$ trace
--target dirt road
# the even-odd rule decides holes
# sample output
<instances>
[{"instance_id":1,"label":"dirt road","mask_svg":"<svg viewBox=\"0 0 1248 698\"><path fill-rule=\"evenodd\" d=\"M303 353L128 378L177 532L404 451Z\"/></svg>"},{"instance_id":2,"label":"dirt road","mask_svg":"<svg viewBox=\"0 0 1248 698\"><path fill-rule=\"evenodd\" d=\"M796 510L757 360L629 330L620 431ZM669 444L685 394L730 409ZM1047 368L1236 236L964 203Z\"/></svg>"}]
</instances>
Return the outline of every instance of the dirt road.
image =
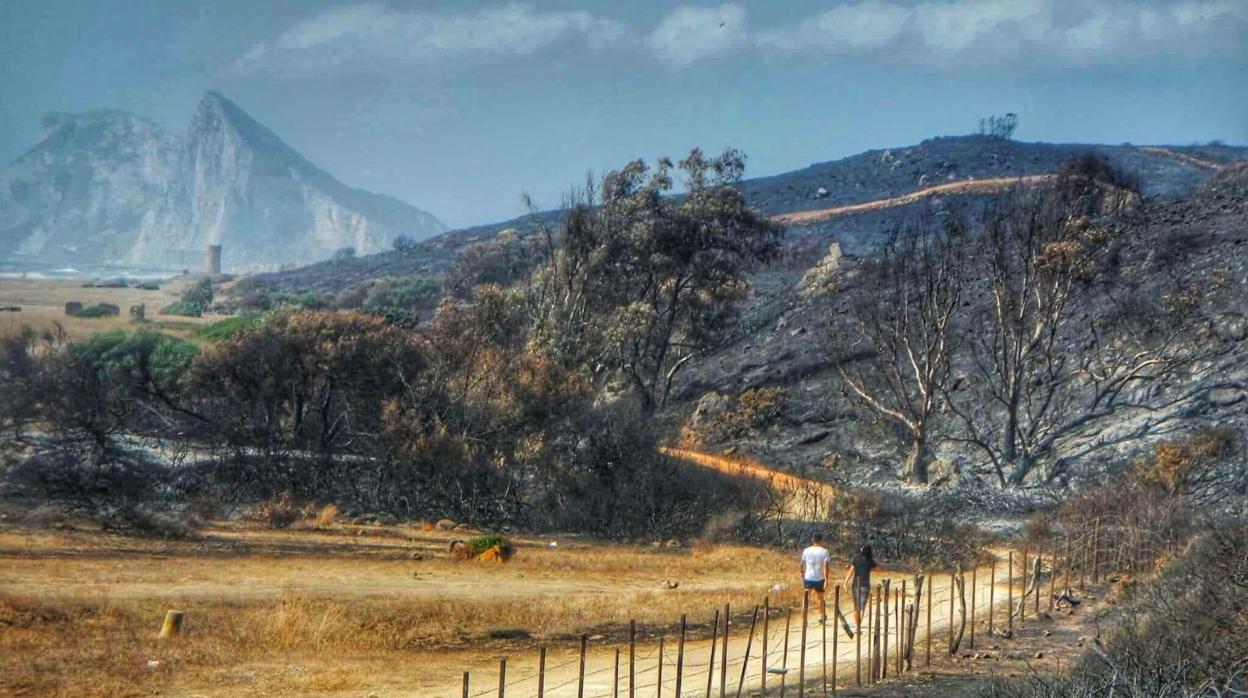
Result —
<instances>
[{"instance_id":1,"label":"dirt road","mask_svg":"<svg viewBox=\"0 0 1248 698\"><path fill-rule=\"evenodd\" d=\"M864 638L861 647L838 626L819 624L813 605L805 631L805 659L802 663L803 632L799 609L773 609L766 632L767 656L767 685L777 687L783 682L792 688L804 673L808 688L821 686L826 651L828 681L835 675L839 687L854 686L860 650L863 673L868 669L869 641ZM678 653L678 637L667 636L663 645L661 658L657 640L639 641L635 655L635 687L639 695L656 695L662 663L662 695L705 696L712 651L709 638L685 642L680 694L676 694ZM742 694L761 688L764 674L762 656L763 622L760 617L751 643L749 613L742 615L736 610L728 643L729 661L724 683L729 695L735 695L742 678L742 663L747 664ZM441 669L443 680L380 695L460 697L463 671L470 672L470 696L497 696L499 663L495 657L454 666L450 657ZM612 697L616 679L616 658L619 651L619 695L628 695L628 643L589 642L583 692L585 698ZM977 570L973 601L980 639L984 637L989 609L995 610L998 628L1004 627L1009 586L1001 575L992 586L988 566ZM579 657L576 651L561 651L547 656L544 695L553 698L572 698L579 695ZM931 635L934 656L946 651L950 624L950 577L937 573L932 601ZM505 694L526 697L537 696L537 656L508 657ZM921 666L925 658L928 622L925 599L921 604L919 626L915 648L915 666ZM890 612L888 674L893 676L898 640L896 620ZM895 593L904 579L908 584L906 603L914 603L913 576L888 572ZM722 670L722 644L716 642L712 686L717 696ZM842 611L853 620L847 593L842 592ZM971 604L970 572L967 576L968 624ZM1020 583L1014 586L1016 599L1022 592ZM785 618L790 620L786 645ZM993 589L992 606L989 601L989 588ZM969 642L969 627L963 643Z\"/></svg>"},{"instance_id":2,"label":"dirt road","mask_svg":"<svg viewBox=\"0 0 1248 698\"><path fill-rule=\"evenodd\" d=\"M786 225L806 225L847 215L867 212L913 204L928 198L945 194L958 194L958 195L995 193L1016 186L1033 186L1054 181L1058 175L1050 174L1041 174L1015 177L1005 177L962 180L923 188L904 195L856 204L805 211L800 211L772 216L771 220Z\"/></svg>"}]
</instances>

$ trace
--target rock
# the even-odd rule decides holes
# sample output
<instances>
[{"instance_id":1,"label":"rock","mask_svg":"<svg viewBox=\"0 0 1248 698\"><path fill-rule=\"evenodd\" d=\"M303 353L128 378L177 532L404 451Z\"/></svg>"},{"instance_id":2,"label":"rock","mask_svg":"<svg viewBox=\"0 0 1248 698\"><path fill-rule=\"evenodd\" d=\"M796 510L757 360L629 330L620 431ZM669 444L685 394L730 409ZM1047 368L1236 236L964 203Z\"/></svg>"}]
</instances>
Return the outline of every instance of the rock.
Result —
<instances>
[{"instance_id":1,"label":"rock","mask_svg":"<svg viewBox=\"0 0 1248 698\"><path fill-rule=\"evenodd\" d=\"M671 548L678 548L682 545L680 541L675 539L671 539L666 542L666 547Z\"/></svg>"},{"instance_id":2,"label":"rock","mask_svg":"<svg viewBox=\"0 0 1248 698\"><path fill-rule=\"evenodd\" d=\"M650 547L655 548L661 548L662 546L662 542L657 540L650 542Z\"/></svg>"},{"instance_id":3,"label":"rock","mask_svg":"<svg viewBox=\"0 0 1248 698\"><path fill-rule=\"evenodd\" d=\"M457 524L452 520L448 518L443 518L436 522L435 527L441 531L449 531L454 530Z\"/></svg>"},{"instance_id":4,"label":"rock","mask_svg":"<svg viewBox=\"0 0 1248 698\"><path fill-rule=\"evenodd\" d=\"M1043 659L1045 654L1041 651L1037 651L1034 655L1035 660L1036 659Z\"/></svg>"},{"instance_id":5,"label":"rock","mask_svg":"<svg viewBox=\"0 0 1248 698\"><path fill-rule=\"evenodd\" d=\"M1222 316L1215 323L1215 332L1223 341L1240 342L1248 338L1248 319L1243 315L1235 313Z\"/></svg>"},{"instance_id":6,"label":"rock","mask_svg":"<svg viewBox=\"0 0 1248 698\"><path fill-rule=\"evenodd\" d=\"M818 199L826 198L829 194L829 191L824 187L819 187L816 191L813 198Z\"/></svg>"},{"instance_id":7,"label":"rock","mask_svg":"<svg viewBox=\"0 0 1248 698\"><path fill-rule=\"evenodd\" d=\"M1219 407L1229 407L1241 402L1245 399L1245 392L1239 388L1235 387L1224 387L1211 390L1206 394L1206 400L1212 405Z\"/></svg>"},{"instance_id":8,"label":"rock","mask_svg":"<svg viewBox=\"0 0 1248 698\"><path fill-rule=\"evenodd\" d=\"M423 554L419 552L413 552L409 555L409 559L416 561L422 561L424 558Z\"/></svg>"},{"instance_id":9,"label":"rock","mask_svg":"<svg viewBox=\"0 0 1248 698\"><path fill-rule=\"evenodd\" d=\"M466 560L471 557L471 553L467 545L463 541L455 540L448 545L448 552L452 560Z\"/></svg>"},{"instance_id":10,"label":"rock","mask_svg":"<svg viewBox=\"0 0 1248 698\"><path fill-rule=\"evenodd\" d=\"M667 589L675 589L679 587L679 582L671 580L663 580L662 586Z\"/></svg>"},{"instance_id":11,"label":"rock","mask_svg":"<svg viewBox=\"0 0 1248 698\"><path fill-rule=\"evenodd\" d=\"M817 294L825 292L834 287L839 274L843 255L839 242L832 242L826 255L804 275L799 285L799 290L804 293L811 294Z\"/></svg>"}]
</instances>

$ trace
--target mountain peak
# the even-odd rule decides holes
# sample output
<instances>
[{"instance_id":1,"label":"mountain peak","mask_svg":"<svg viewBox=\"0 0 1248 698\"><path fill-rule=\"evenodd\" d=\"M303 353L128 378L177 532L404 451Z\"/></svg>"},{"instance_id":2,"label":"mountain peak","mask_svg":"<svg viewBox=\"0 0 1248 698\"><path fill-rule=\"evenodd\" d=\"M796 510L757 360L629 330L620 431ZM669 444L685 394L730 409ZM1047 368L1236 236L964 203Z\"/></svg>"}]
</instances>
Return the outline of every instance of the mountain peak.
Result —
<instances>
[{"instance_id":1,"label":"mountain peak","mask_svg":"<svg viewBox=\"0 0 1248 698\"><path fill-rule=\"evenodd\" d=\"M229 250L246 250L234 267L306 263L329 257L337 248L352 247L363 254L385 250L399 234L422 239L445 229L434 216L395 199L348 187L309 161L220 92L207 90L200 99L185 137L170 135L154 123L128 112L100 110L81 114L51 113L43 118L41 139L32 149L0 173L0 253L74 261L87 257L117 263L181 267L198 258L204 244L225 244Z\"/></svg>"}]
</instances>

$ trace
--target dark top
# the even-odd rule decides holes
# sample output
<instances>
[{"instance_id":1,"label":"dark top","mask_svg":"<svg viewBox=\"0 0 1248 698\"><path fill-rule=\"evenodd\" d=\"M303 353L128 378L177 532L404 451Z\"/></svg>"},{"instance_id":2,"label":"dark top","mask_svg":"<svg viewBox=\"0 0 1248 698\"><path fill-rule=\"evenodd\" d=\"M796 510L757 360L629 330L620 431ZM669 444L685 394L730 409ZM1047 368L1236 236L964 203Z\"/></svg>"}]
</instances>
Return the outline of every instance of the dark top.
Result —
<instances>
[{"instance_id":1,"label":"dark top","mask_svg":"<svg viewBox=\"0 0 1248 698\"><path fill-rule=\"evenodd\" d=\"M870 571L879 566L873 559L857 554L851 562L854 573L854 586L861 588L870 588Z\"/></svg>"}]
</instances>

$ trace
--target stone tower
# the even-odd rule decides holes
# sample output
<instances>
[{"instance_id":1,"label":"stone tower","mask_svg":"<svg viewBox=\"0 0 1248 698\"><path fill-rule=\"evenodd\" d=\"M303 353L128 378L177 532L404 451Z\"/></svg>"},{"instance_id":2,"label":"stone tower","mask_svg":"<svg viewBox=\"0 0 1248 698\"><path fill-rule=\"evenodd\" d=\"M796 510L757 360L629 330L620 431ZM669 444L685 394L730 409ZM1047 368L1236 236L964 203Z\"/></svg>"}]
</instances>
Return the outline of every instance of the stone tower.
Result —
<instances>
[{"instance_id":1,"label":"stone tower","mask_svg":"<svg viewBox=\"0 0 1248 698\"><path fill-rule=\"evenodd\" d=\"M222 245L209 245L205 248L204 255L204 259L205 273L210 274L217 275L221 274L221 257Z\"/></svg>"}]
</instances>

